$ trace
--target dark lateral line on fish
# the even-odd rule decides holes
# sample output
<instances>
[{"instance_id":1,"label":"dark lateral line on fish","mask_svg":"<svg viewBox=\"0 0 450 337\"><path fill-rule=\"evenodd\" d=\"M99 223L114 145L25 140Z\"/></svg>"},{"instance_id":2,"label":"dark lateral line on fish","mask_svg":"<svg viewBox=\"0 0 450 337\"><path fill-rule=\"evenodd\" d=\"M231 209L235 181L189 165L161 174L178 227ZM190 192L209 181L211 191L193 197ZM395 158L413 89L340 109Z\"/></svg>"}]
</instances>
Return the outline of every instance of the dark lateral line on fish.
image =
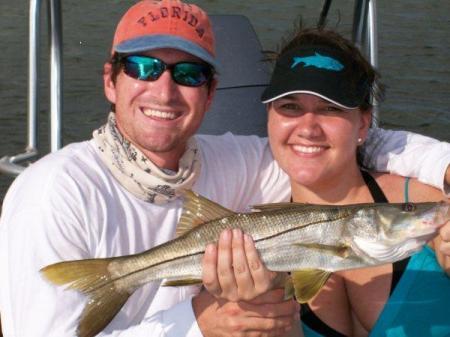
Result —
<instances>
[{"instance_id":1,"label":"dark lateral line on fish","mask_svg":"<svg viewBox=\"0 0 450 337\"><path fill-rule=\"evenodd\" d=\"M310 224L301 227L297 227L286 230L282 232L277 233L273 235L262 238L254 241L255 243L265 241L263 240L268 240L286 233L294 231L299 229L300 228L308 227L312 225L314 225L328 221L335 221L343 219L348 217L352 214L348 214L348 215L340 217L337 217L332 220L324 220L310 223Z\"/></svg>"},{"instance_id":2,"label":"dark lateral line on fish","mask_svg":"<svg viewBox=\"0 0 450 337\"><path fill-rule=\"evenodd\" d=\"M195 257L193 256L204 254L204 250L185 255L175 257L171 259L159 262L143 268L131 272L126 275L121 276L111 280L104 284L96 286L96 287L86 292L88 293L93 292L109 284L130 276L132 275L160 265L178 260L184 258ZM260 242L271 239L276 237L299 229L300 228L306 227L314 225L328 221L334 221L341 220L348 217L353 213L351 213L341 217L337 217L332 220L328 219L310 223L310 224L304 226L291 228L273 235L262 238L254 241L255 243ZM159 246L159 248L169 244L169 241ZM135 255L140 255L145 253L143 252ZM231 227L234 228L241 228L239 227Z\"/></svg>"},{"instance_id":3,"label":"dark lateral line on fish","mask_svg":"<svg viewBox=\"0 0 450 337\"><path fill-rule=\"evenodd\" d=\"M350 214L348 215L334 218L333 220L323 220L315 222L313 222L305 226L291 228L284 231L279 232L270 236L265 237L254 241L256 243L265 241L287 233L292 232L301 228L317 224L328 221L335 221L343 219L349 216ZM127 275L131 275L133 273L141 271L149 268L154 267L170 262L176 261L177 259L186 258L192 257L204 253L204 250L200 251L194 252L193 253L185 255L175 257L171 259L156 263L150 266L141 269L136 271L129 274ZM232 227L235 228L241 228L239 227Z\"/></svg>"}]
</instances>

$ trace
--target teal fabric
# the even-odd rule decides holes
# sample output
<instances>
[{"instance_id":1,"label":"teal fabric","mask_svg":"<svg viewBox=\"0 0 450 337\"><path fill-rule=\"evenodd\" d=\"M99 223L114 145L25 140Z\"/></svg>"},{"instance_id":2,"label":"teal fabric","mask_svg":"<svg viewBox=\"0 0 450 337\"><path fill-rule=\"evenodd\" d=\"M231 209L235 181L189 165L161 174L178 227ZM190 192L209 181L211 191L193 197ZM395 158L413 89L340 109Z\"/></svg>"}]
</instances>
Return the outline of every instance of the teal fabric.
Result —
<instances>
[{"instance_id":1,"label":"teal fabric","mask_svg":"<svg viewBox=\"0 0 450 337\"><path fill-rule=\"evenodd\" d=\"M450 337L450 279L438 264L434 251L426 245L422 250L412 256L403 274L392 295L389 299L369 336L376 337ZM325 337L311 329L303 323L304 337Z\"/></svg>"},{"instance_id":2,"label":"teal fabric","mask_svg":"<svg viewBox=\"0 0 450 337\"><path fill-rule=\"evenodd\" d=\"M404 202L407 203L409 202L409 185L410 177L406 177L405 179L404 190L404 200L405 198Z\"/></svg>"},{"instance_id":3,"label":"teal fabric","mask_svg":"<svg viewBox=\"0 0 450 337\"><path fill-rule=\"evenodd\" d=\"M385 306L377 322L370 335L372 337L393 337L414 336L450 337L450 316L449 312L450 300L450 279L438 264L434 251L426 245L420 252L413 255L400 281Z\"/></svg>"}]
</instances>

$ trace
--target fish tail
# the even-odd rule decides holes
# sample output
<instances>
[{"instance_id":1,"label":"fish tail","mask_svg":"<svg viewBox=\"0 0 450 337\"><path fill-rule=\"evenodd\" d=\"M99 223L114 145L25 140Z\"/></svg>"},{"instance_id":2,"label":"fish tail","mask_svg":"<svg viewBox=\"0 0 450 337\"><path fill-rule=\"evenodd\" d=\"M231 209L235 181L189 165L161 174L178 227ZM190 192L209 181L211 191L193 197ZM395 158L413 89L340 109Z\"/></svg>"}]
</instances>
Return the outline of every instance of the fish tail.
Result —
<instances>
[{"instance_id":1,"label":"fish tail","mask_svg":"<svg viewBox=\"0 0 450 337\"><path fill-rule=\"evenodd\" d=\"M128 291L122 290L118 290L113 286L104 286L89 294L89 299L82 313L77 330L77 337L94 337L104 329L120 310L131 295Z\"/></svg>"},{"instance_id":2,"label":"fish tail","mask_svg":"<svg viewBox=\"0 0 450 337\"><path fill-rule=\"evenodd\" d=\"M89 260L70 261L53 264L40 270L46 279L58 285L68 285L68 289L76 290L85 294L89 298L81 316L77 331L77 337L93 337L103 330L120 310L134 290L126 289L117 286L108 269L108 267L112 259L87 259Z\"/></svg>"},{"instance_id":3,"label":"fish tail","mask_svg":"<svg viewBox=\"0 0 450 337\"><path fill-rule=\"evenodd\" d=\"M69 261L52 264L41 269L41 272L47 280L57 285L68 285L68 288L76 290L84 293L88 293L103 285L112 281L108 267L111 259L89 259L85 260Z\"/></svg>"}]
</instances>

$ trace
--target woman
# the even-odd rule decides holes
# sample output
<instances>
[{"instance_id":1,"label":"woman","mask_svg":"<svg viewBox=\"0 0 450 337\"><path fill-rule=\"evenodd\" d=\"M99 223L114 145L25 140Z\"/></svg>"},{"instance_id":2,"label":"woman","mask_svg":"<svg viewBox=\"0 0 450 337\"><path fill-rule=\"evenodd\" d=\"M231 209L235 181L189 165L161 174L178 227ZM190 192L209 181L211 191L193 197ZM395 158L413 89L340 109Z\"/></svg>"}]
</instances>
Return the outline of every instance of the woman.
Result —
<instances>
[{"instance_id":1,"label":"woman","mask_svg":"<svg viewBox=\"0 0 450 337\"><path fill-rule=\"evenodd\" d=\"M293 202L321 204L346 204L372 202L416 202L442 200L442 193L432 187L394 175L366 172L357 161L357 150L365 141L372 118L371 97L381 98L383 92L377 84L377 73L352 44L335 32L323 30L302 30L281 51L269 86L263 94L262 101L267 104L269 141L276 160L291 179ZM350 270L333 274L322 289L302 310L303 328L307 336L448 336L450 332L450 320L446 314L446 304L450 302L450 280L443 270L450 274L450 262L442 250L448 249L448 243L441 244L441 236L437 236L427 247L406 261L364 269Z\"/></svg>"}]
</instances>

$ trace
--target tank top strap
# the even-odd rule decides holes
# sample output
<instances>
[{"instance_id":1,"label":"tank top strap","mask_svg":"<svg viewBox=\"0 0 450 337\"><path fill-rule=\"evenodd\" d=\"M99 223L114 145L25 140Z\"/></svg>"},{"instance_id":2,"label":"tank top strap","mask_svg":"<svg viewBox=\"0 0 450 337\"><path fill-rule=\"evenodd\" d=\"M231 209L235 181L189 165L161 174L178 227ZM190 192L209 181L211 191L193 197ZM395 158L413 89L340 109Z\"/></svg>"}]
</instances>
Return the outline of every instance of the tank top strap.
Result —
<instances>
[{"instance_id":1,"label":"tank top strap","mask_svg":"<svg viewBox=\"0 0 450 337\"><path fill-rule=\"evenodd\" d=\"M376 203L387 203L388 201L384 193L375 180L367 171L361 169L361 173L364 180L370 192L373 199Z\"/></svg>"},{"instance_id":2,"label":"tank top strap","mask_svg":"<svg viewBox=\"0 0 450 337\"><path fill-rule=\"evenodd\" d=\"M409 203L409 186L410 178L408 177L405 178L404 193L404 201L405 203Z\"/></svg>"}]
</instances>

